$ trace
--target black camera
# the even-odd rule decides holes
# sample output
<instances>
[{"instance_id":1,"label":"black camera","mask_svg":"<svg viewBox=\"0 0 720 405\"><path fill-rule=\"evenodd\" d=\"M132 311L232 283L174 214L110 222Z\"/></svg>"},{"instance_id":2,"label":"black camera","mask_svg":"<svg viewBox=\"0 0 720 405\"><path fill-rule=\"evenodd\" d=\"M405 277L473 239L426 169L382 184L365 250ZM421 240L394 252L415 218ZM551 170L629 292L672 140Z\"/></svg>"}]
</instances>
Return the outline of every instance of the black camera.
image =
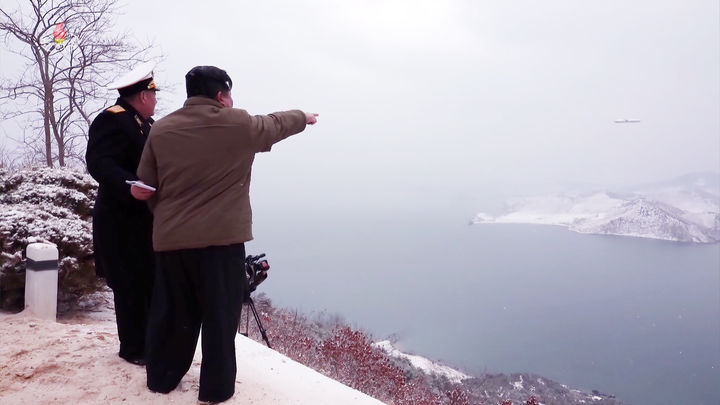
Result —
<instances>
[{"instance_id":1,"label":"black camera","mask_svg":"<svg viewBox=\"0 0 720 405\"><path fill-rule=\"evenodd\" d=\"M254 256L249 254L245 260L245 270L248 283L248 290L243 303L248 305L252 313L260 331L262 337L268 347L272 348L255 306L253 300L250 295L257 287L261 283L268 277L267 271L271 268L267 260L261 260L265 255L264 253ZM238 324L238 333L249 336L249 313L246 317L246 324L245 333L241 332L241 317Z\"/></svg>"},{"instance_id":2,"label":"black camera","mask_svg":"<svg viewBox=\"0 0 720 405\"><path fill-rule=\"evenodd\" d=\"M269 264L267 260L261 260L265 255L264 253L255 256L251 255L247 255L245 262L245 269L248 282L248 295L256 289L258 285L264 281L268 276L267 272L270 268Z\"/></svg>"}]
</instances>

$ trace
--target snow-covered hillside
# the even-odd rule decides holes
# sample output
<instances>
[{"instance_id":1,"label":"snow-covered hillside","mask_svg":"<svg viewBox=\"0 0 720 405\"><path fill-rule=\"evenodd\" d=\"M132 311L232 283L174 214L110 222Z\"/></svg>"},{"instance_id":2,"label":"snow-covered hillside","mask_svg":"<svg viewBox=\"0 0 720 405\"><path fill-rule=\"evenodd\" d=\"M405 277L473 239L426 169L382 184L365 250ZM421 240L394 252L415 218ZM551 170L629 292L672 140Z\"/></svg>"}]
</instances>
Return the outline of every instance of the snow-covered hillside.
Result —
<instances>
[{"instance_id":1,"label":"snow-covered hillside","mask_svg":"<svg viewBox=\"0 0 720 405\"><path fill-rule=\"evenodd\" d=\"M629 192L596 191L581 193L573 192L512 199L507 202L504 214L496 216L480 212L472 220L472 224L495 223L518 223L559 225L580 233L629 236L695 243L720 243L720 175L713 173L702 173L682 177L672 181L639 187Z\"/></svg>"}]
</instances>

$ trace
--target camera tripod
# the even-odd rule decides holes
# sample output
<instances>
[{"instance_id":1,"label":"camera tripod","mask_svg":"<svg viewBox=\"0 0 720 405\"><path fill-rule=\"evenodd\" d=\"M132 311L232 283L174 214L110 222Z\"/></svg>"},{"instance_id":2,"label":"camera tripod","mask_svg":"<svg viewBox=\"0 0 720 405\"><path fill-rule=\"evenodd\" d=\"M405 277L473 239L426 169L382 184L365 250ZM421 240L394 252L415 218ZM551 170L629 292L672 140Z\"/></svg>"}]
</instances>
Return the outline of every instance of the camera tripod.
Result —
<instances>
[{"instance_id":1,"label":"camera tripod","mask_svg":"<svg viewBox=\"0 0 720 405\"><path fill-rule=\"evenodd\" d=\"M272 349L264 327L263 326L260 318L255 307L253 299L248 295L246 302L252 313L262 337L267 346ZM239 323L238 332L240 334L247 337L249 336L249 321L250 315L248 312L246 315L246 327L244 333L240 331L241 322ZM241 318L242 321L242 315Z\"/></svg>"}]
</instances>

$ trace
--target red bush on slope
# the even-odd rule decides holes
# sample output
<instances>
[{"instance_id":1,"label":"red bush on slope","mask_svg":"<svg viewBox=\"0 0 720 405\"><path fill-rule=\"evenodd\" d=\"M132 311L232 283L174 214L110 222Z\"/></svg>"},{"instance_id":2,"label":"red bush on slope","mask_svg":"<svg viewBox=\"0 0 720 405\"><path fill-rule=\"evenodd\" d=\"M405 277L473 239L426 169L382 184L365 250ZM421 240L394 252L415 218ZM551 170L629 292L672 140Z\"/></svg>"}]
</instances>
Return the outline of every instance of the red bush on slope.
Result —
<instances>
[{"instance_id":1,"label":"red bush on slope","mask_svg":"<svg viewBox=\"0 0 720 405\"><path fill-rule=\"evenodd\" d=\"M405 375L401 369L393 364L388 356L380 349L373 347L370 339L364 332L354 331L346 325L338 323L334 325L322 325L285 310L274 308L266 297L262 295L256 299L256 305L273 348L289 357L349 386L386 403L397 405L469 405L468 395L459 386L447 392L439 392L421 378L412 378ZM254 325L250 325L250 337L261 342L260 335Z\"/></svg>"},{"instance_id":2,"label":"red bush on slope","mask_svg":"<svg viewBox=\"0 0 720 405\"><path fill-rule=\"evenodd\" d=\"M499 404L500 400L491 396L473 394L466 385L453 383L441 377L427 375L416 370L410 371L399 366L382 350L373 346L370 337L363 332L353 330L338 318L310 320L296 312L275 308L264 294L260 294L255 300L258 311L274 349L297 361L349 386L388 404L399 405L444 405ZM252 319L249 329L250 337L262 343L260 334ZM524 405L540 405L535 396L531 396ZM512 405L512 400L506 400L502 405Z\"/></svg>"}]
</instances>

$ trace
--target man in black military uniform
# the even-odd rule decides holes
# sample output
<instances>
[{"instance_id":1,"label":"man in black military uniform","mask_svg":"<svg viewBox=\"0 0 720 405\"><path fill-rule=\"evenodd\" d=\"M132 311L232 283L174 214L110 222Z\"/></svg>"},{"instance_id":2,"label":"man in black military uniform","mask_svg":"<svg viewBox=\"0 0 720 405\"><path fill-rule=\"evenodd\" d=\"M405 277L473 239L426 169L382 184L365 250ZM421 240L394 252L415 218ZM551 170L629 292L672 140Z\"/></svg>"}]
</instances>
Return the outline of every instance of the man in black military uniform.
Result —
<instances>
[{"instance_id":1,"label":"man in black military uniform","mask_svg":"<svg viewBox=\"0 0 720 405\"><path fill-rule=\"evenodd\" d=\"M120 344L119 356L131 363L145 365L145 337L152 287L154 258L152 248L152 216L145 202L133 198L127 181L137 179L135 174L144 145L151 127L156 101L156 89L152 74L155 63L150 62L142 64L107 87L119 90L120 95L115 104L101 112L90 125L86 157L88 171L99 184L98 192L93 211L93 237L96 275L106 278L108 286L113 290L117 325Z\"/></svg>"}]
</instances>

